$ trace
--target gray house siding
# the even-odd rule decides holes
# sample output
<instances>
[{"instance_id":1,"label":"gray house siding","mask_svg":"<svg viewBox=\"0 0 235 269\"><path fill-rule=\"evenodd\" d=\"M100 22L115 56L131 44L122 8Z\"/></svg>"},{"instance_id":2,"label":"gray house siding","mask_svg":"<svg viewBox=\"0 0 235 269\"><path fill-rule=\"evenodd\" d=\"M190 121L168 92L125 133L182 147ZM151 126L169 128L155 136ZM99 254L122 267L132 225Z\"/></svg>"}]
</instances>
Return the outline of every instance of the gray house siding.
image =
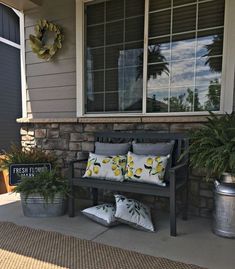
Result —
<instances>
[{"instance_id":1,"label":"gray house siding","mask_svg":"<svg viewBox=\"0 0 235 269\"><path fill-rule=\"evenodd\" d=\"M59 118L76 117L76 45L75 4L75 0L63 0L53 1L45 0L42 6L25 12L25 35L26 41L25 45L26 49L26 58L27 92L27 116L30 118ZM28 39L30 34L34 33L34 27L38 19L43 18L56 22L64 28L65 38L63 47L51 62L46 62L43 60L37 58L31 50ZM233 109L235 111L235 99Z\"/></svg>"},{"instance_id":2,"label":"gray house siding","mask_svg":"<svg viewBox=\"0 0 235 269\"><path fill-rule=\"evenodd\" d=\"M46 0L41 7L31 10L25 12L25 32L26 64L27 86L27 107L28 117L33 118L61 118L76 117L76 54L75 7L75 0L59 0L55 2ZM34 26L41 17L59 24L63 28L65 37L63 47L52 61L48 62L37 58L37 57L31 50L29 43L29 35L34 33Z\"/></svg>"}]
</instances>

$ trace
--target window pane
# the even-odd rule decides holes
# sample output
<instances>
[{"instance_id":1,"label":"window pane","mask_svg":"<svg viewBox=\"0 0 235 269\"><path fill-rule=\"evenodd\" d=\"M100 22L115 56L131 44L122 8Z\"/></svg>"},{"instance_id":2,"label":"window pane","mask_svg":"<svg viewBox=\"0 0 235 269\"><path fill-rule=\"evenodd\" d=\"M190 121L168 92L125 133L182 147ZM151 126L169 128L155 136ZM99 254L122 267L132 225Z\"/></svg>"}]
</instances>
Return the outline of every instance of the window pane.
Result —
<instances>
[{"instance_id":1,"label":"window pane","mask_svg":"<svg viewBox=\"0 0 235 269\"><path fill-rule=\"evenodd\" d=\"M174 0L170 1L154 0L150 0L149 26L147 88L147 112L183 112L194 111L219 110L222 64L223 44L224 0L200 1L202 0Z\"/></svg>"},{"instance_id":2,"label":"window pane","mask_svg":"<svg viewBox=\"0 0 235 269\"><path fill-rule=\"evenodd\" d=\"M99 23L103 23L104 21L104 3L98 3L100 4L96 4L87 6L87 25L97 24Z\"/></svg>"},{"instance_id":3,"label":"window pane","mask_svg":"<svg viewBox=\"0 0 235 269\"><path fill-rule=\"evenodd\" d=\"M219 56L223 54L223 29L215 29L217 30L203 31L198 33L197 50L197 57L208 56Z\"/></svg>"},{"instance_id":4,"label":"window pane","mask_svg":"<svg viewBox=\"0 0 235 269\"><path fill-rule=\"evenodd\" d=\"M125 6L126 13L126 17L130 17L139 15L143 15L144 14L145 0L127 0L126 3L126 8ZM116 1L118 0L114 0Z\"/></svg>"},{"instance_id":5,"label":"window pane","mask_svg":"<svg viewBox=\"0 0 235 269\"><path fill-rule=\"evenodd\" d=\"M150 63L154 63L170 61L170 37L167 37L163 38L149 39L148 54L148 62Z\"/></svg>"},{"instance_id":6,"label":"window pane","mask_svg":"<svg viewBox=\"0 0 235 269\"><path fill-rule=\"evenodd\" d=\"M217 0L213 1L204 3L200 3L199 6L198 26L198 29L202 29L219 26L223 26L224 24L224 0Z\"/></svg>"},{"instance_id":7,"label":"window pane","mask_svg":"<svg viewBox=\"0 0 235 269\"><path fill-rule=\"evenodd\" d=\"M171 85L174 86L193 85L194 85L194 81L195 75L194 70L195 72L195 61L178 61L176 62L172 62L172 66L171 80Z\"/></svg>"},{"instance_id":8,"label":"window pane","mask_svg":"<svg viewBox=\"0 0 235 269\"><path fill-rule=\"evenodd\" d=\"M128 111L141 111L142 109L142 105L143 85L143 81L142 74L140 74L138 67L133 67L135 68L125 68L124 73L125 77L124 86L125 89L120 97L121 97L121 100L120 100L123 105L123 110Z\"/></svg>"},{"instance_id":9,"label":"window pane","mask_svg":"<svg viewBox=\"0 0 235 269\"><path fill-rule=\"evenodd\" d=\"M171 6L171 0L150 0L149 9L150 11L154 11L166 8L170 8Z\"/></svg>"},{"instance_id":10,"label":"window pane","mask_svg":"<svg viewBox=\"0 0 235 269\"><path fill-rule=\"evenodd\" d=\"M116 1L112 0L114 1L107 1L106 4L106 21L110 21L114 20L123 19L124 17L124 0L120 0Z\"/></svg>"},{"instance_id":11,"label":"window pane","mask_svg":"<svg viewBox=\"0 0 235 269\"><path fill-rule=\"evenodd\" d=\"M116 69L112 70L109 70L105 72L105 83L106 83L105 87L105 91L107 92L111 92L116 91L116 92L125 90L124 89L124 70L122 69Z\"/></svg>"},{"instance_id":12,"label":"window pane","mask_svg":"<svg viewBox=\"0 0 235 269\"><path fill-rule=\"evenodd\" d=\"M124 63L124 50L123 45L120 45L116 46L106 47L106 57L105 55L106 61L106 68L114 68L123 67Z\"/></svg>"},{"instance_id":13,"label":"window pane","mask_svg":"<svg viewBox=\"0 0 235 269\"><path fill-rule=\"evenodd\" d=\"M195 33L191 33L193 34L188 34L173 36L172 41L172 60L177 60L194 58L195 56L195 48L196 44Z\"/></svg>"},{"instance_id":14,"label":"window pane","mask_svg":"<svg viewBox=\"0 0 235 269\"><path fill-rule=\"evenodd\" d=\"M171 12L172 11L169 10L165 11L154 13L149 14L149 37L155 37L163 35L169 35L170 33L171 16Z\"/></svg>"},{"instance_id":15,"label":"window pane","mask_svg":"<svg viewBox=\"0 0 235 269\"><path fill-rule=\"evenodd\" d=\"M125 46L125 66L139 66L139 65L143 66L143 42L139 42L135 43L127 44Z\"/></svg>"},{"instance_id":16,"label":"window pane","mask_svg":"<svg viewBox=\"0 0 235 269\"><path fill-rule=\"evenodd\" d=\"M196 80L196 85L209 85L211 81L215 81L215 80L221 83L222 60L222 57L213 57L209 58L205 57L200 57L202 58L197 59L197 63Z\"/></svg>"},{"instance_id":17,"label":"window pane","mask_svg":"<svg viewBox=\"0 0 235 269\"><path fill-rule=\"evenodd\" d=\"M114 112L120 111L119 110L119 93L117 92L113 92L115 93L107 93L105 96L105 111Z\"/></svg>"},{"instance_id":18,"label":"window pane","mask_svg":"<svg viewBox=\"0 0 235 269\"><path fill-rule=\"evenodd\" d=\"M144 25L144 0L110 0L104 2L103 9L103 20L101 25L93 25L87 26L86 39L87 39L86 56L86 112L93 112L142 112L143 83L143 69ZM91 11L89 16L100 16L101 12L101 8L95 8ZM93 23L97 22L102 19L94 18Z\"/></svg>"},{"instance_id":19,"label":"window pane","mask_svg":"<svg viewBox=\"0 0 235 269\"><path fill-rule=\"evenodd\" d=\"M86 107L87 105L86 111L89 112L103 112L104 110L104 93L100 93L102 94L91 94L87 95L87 103Z\"/></svg>"},{"instance_id":20,"label":"window pane","mask_svg":"<svg viewBox=\"0 0 235 269\"><path fill-rule=\"evenodd\" d=\"M117 21L119 22L115 22L106 24L106 45L121 43L123 42L124 29L124 25L123 21Z\"/></svg>"},{"instance_id":21,"label":"window pane","mask_svg":"<svg viewBox=\"0 0 235 269\"><path fill-rule=\"evenodd\" d=\"M173 112L184 112L193 111L194 101L194 87L192 86L193 87L189 87L175 88L171 89L170 104L170 111Z\"/></svg>"},{"instance_id":22,"label":"window pane","mask_svg":"<svg viewBox=\"0 0 235 269\"><path fill-rule=\"evenodd\" d=\"M178 8L175 8L173 11L173 33L177 33L196 30L196 5L191 5L189 6L182 7Z\"/></svg>"},{"instance_id":23,"label":"window pane","mask_svg":"<svg viewBox=\"0 0 235 269\"><path fill-rule=\"evenodd\" d=\"M196 90L198 94L198 99L200 104L200 108L201 108L205 111L219 111L220 109L220 104L221 88L221 84L217 81L211 81L211 83L207 86L201 86L196 87Z\"/></svg>"},{"instance_id":24,"label":"window pane","mask_svg":"<svg viewBox=\"0 0 235 269\"><path fill-rule=\"evenodd\" d=\"M87 46L89 47L93 47L104 46L104 25L98 25L100 26L96 26L88 27L87 30Z\"/></svg>"},{"instance_id":25,"label":"window pane","mask_svg":"<svg viewBox=\"0 0 235 269\"><path fill-rule=\"evenodd\" d=\"M165 89L152 90L150 89L148 90L147 103L147 112L168 112L168 97L169 89L167 88Z\"/></svg>"},{"instance_id":26,"label":"window pane","mask_svg":"<svg viewBox=\"0 0 235 269\"><path fill-rule=\"evenodd\" d=\"M87 83L86 81L87 89L87 93L92 94L90 93L99 92L103 92L104 90L104 71L96 71L94 72L88 72L87 75Z\"/></svg>"},{"instance_id":27,"label":"window pane","mask_svg":"<svg viewBox=\"0 0 235 269\"><path fill-rule=\"evenodd\" d=\"M165 62L166 63L154 64L148 65L148 90L161 88L163 87L167 87L169 84L169 78L170 80L169 71L169 63Z\"/></svg>"},{"instance_id":28,"label":"window pane","mask_svg":"<svg viewBox=\"0 0 235 269\"><path fill-rule=\"evenodd\" d=\"M126 23L125 41L128 42L132 41L136 41L143 40L144 34L144 17L140 16L142 17L133 18L131 19L127 19L125 23Z\"/></svg>"},{"instance_id":29,"label":"window pane","mask_svg":"<svg viewBox=\"0 0 235 269\"><path fill-rule=\"evenodd\" d=\"M88 47L87 52L87 70L102 69L104 68L104 48L98 49L89 49Z\"/></svg>"},{"instance_id":30,"label":"window pane","mask_svg":"<svg viewBox=\"0 0 235 269\"><path fill-rule=\"evenodd\" d=\"M173 0L173 6L177 6L186 4L195 3L198 1L196 0Z\"/></svg>"}]
</instances>

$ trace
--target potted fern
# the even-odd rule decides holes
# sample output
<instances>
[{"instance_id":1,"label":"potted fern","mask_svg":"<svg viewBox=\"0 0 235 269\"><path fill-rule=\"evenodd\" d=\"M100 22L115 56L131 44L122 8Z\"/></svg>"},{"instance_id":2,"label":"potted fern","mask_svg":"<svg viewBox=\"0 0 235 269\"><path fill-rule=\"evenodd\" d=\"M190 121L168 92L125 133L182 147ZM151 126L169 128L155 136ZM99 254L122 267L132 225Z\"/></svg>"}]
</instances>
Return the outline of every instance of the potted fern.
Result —
<instances>
[{"instance_id":1,"label":"potted fern","mask_svg":"<svg viewBox=\"0 0 235 269\"><path fill-rule=\"evenodd\" d=\"M68 181L61 176L57 170L52 170L50 171L44 171L35 175L34 177L23 177L20 183L15 187L14 192L20 193L21 198L21 202L24 215L30 217L53 217L63 215L65 211L65 198L68 192Z\"/></svg>"},{"instance_id":2,"label":"potted fern","mask_svg":"<svg viewBox=\"0 0 235 269\"><path fill-rule=\"evenodd\" d=\"M213 224L212 228L214 233L220 236L232 238L235 238L235 114L226 114L222 116L217 116L211 112L211 116L201 129L191 132L191 145L189 149L191 155L190 162L192 167L199 168L204 168L206 172L208 180L213 180L215 184L214 193L214 203Z\"/></svg>"},{"instance_id":3,"label":"potted fern","mask_svg":"<svg viewBox=\"0 0 235 269\"><path fill-rule=\"evenodd\" d=\"M17 181L14 187L14 191L20 194L23 211L26 216L41 217L45 217L58 216L64 214L65 204L65 198L68 186L67 181L61 175L57 166L57 160L55 156L38 148L33 148L29 150L22 149L21 147L13 145L10 151L5 153L5 158L0 159L0 169L8 169L13 166L30 165L28 166L38 165L43 166L41 170L33 173L28 173L16 174L20 181ZM45 167L49 164L51 169Z\"/></svg>"},{"instance_id":4,"label":"potted fern","mask_svg":"<svg viewBox=\"0 0 235 269\"><path fill-rule=\"evenodd\" d=\"M199 129L190 133L190 138L191 144L189 148L190 156L190 163L192 167L197 168L203 168L206 173L206 179L210 181L214 181L216 179L220 179L224 182L229 183L235 183L235 113L227 114L220 116L210 113L211 117L209 117L207 122Z\"/></svg>"}]
</instances>

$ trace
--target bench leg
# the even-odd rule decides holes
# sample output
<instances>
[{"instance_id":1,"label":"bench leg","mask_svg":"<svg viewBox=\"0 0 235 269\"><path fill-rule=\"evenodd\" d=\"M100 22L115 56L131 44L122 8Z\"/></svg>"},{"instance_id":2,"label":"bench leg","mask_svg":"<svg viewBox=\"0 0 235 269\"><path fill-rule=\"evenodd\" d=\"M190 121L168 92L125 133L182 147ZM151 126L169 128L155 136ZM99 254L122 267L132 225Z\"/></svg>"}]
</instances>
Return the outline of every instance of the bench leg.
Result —
<instances>
[{"instance_id":1,"label":"bench leg","mask_svg":"<svg viewBox=\"0 0 235 269\"><path fill-rule=\"evenodd\" d=\"M74 199L75 195L74 197L75 193L73 186L69 196L68 203L68 211L69 217L74 217L75 215L75 197Z\"/></svg>"},{"instance_id":2,"label":"bench leg","mask_svg":"<svg viewBox=\"0 0 235 269\"><path fill-rule=\"evenodd\" d=\"M183 191L183 211L182 218L183 220L187 220L188 218L188 185L186 182L186 185Z\"/></svg>"},{"instance_id":3,"label":"bench leg","mask_svg":"<svg viewBox=\"0 0 235 269\"><path fill-rule=\"evenodd\" d=\"M175 177L175 173L171 173L170 176L170 235L172 236L176 236L177 232L176 231L176 194Z\"/></svg>"},{"instance_id":4,"label":"bench leg","mask_svg":"<svg viewBox=\"0 0 235 269\"><path fill-rule=\"evenodd\" d=\"M175 236L177 235L176 228L176 205L175 192L173 195L171 192L170 203L170 234L171 236Z\"/></svg>"},{"instance_id":5,"label":"bench leg","mask_svg":"<svg viewBox=\"0 0 235 269\"><path fill-rule=\"evenodd\" d=\"M93 206L99 205L98 204L98 189L96 188L92 188L92 194L93 202Z\"/></svg>"}]
</instances>

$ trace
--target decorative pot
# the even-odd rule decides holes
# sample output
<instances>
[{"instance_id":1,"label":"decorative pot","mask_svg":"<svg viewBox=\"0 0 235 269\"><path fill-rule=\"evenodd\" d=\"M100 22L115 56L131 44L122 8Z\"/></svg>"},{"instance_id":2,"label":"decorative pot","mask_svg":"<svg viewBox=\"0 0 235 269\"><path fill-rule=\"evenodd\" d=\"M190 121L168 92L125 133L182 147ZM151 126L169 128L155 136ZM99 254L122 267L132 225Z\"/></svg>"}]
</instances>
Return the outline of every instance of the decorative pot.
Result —
<instances>
[{"instance_id":1,"label":"decorative pot","mask_svg":"<svg viewBox=\"0 0 235 269\"><path fill-rule=\"evenodd\" d=\"M214 198L214 202L213 225L213 229L214 233L220 236L224 237L235 238L235 184L231 183L220 183L219 181L215 181Z\"/></svg>"},{"instance_id":2,"label":"decorative pot","mask_svg":"<svg viewBox=\"0 0 235 269\"><path fill-rule=\"evenodd\" d=\"M21 193L21 202L24 215L28 217L55 217L60 216L65 214L65 201L64 196L63 196L59 194L55 195L54 200L52 201L46 201L41 195L37 194L29 195L26 200L25 195Z\"/></svg>"},{"instance_id":3,"label":"decorative pot","mask_svg":"<svg viewBox=\"0 0 235 269\"><path fill-rule=\"evenodd\" d=\"M233 175L230 173L228 173L224 172L221 177L222 181L225 183L235 183L235 175Z\"/></svg>"}]
</instances>

